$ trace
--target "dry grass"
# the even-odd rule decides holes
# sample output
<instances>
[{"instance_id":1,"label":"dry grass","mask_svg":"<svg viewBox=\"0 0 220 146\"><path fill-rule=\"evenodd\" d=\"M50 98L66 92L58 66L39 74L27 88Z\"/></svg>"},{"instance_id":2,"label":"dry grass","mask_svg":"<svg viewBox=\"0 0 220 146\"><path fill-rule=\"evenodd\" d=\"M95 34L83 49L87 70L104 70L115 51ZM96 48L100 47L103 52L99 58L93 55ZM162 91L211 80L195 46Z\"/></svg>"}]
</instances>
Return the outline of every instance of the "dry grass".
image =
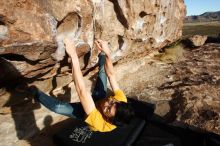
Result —
<instances>
[{"instance_id":1,"label":"dry grass","mask_svg":"<svg viewBox=\"0 0 220 146\"><path fill-rule=\"evenodd\" d=\"M192 23L188 23L184 24L183 31L183 36L190 36L198 34L199 35L217 36L220 34L220 21L215 21L217 22L202 22Z\"/></svg>"},{"instance_id":2,"label":"dry grass","mask_svg":"<svg viewBox=\"0 0 220 146\"><path fill-rule=\"evenodd\" d=\"M159 60L163 62L170 63L177 62L183 59L184 45L179 41L176 42L162 49L162 52L159 53L154 56L155 58L155 59Z\"/></svg>"}]
</instances>

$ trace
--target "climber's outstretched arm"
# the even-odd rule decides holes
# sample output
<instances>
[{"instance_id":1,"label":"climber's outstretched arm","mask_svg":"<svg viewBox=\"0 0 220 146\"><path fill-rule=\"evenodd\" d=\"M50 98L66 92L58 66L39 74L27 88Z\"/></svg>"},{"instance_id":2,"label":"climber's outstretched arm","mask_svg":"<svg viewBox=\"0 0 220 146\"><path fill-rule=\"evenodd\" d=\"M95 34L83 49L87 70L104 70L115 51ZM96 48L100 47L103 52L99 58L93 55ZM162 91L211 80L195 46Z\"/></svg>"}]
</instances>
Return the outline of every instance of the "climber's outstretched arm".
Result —
<instances>
[{"instance_id":1,"label":"climber's outstretched arm","mask_svg":"<svg viewBox=\"0 0 220 146\"><path fill-rule=\"evenodd\" d=\"M66 46L66 51L71 58L72 62L72 74L74 81L75 86L81 103L86 114L89 115L95 107L95 105L91 95L86 89L85 84L84 82L82 73L80 67L78 57L76 51L75 44L71 41L69 39L65 39L64 42Z\"/></svg>"}]
</instances>

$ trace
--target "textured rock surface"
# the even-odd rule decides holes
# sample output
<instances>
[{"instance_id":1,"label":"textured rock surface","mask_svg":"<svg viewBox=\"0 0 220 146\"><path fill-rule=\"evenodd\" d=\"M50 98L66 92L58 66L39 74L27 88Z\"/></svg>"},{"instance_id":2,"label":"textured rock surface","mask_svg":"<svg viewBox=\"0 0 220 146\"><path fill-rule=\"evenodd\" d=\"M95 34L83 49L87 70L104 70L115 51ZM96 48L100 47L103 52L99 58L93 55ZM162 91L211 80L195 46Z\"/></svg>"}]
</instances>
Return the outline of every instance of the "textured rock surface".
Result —
<instances>
[{"instance_id":1,"label":"textured rock surface","mask_svg":"<svg viewBox=\"0 0 220 146\"><path fill-rule=\"evenodd\" d=\"M154 57L144 57L137 59L129 60L119 63L117 67L117 73L121 88L123 88L127 95L135 98L156 104L156 114L160 115L167 121L179 126L188 126L194 129L202 128L201 129L220 134L220 113L219 109L220 107L220 93L219 89L220 85L220 74L219 70L220 66L220 61L219 57L220 53L220 44L208 44L195 49L187 48L183 49L180 45L167 49L161 54L155 54ZM125 68L131 68L126 73L121 70L128 70ZM177 61L174 56L179 56ZM182 55L178 54L182 51Z\"/></svg>"},{"instance_id":2,"label":"textured rock surface","mask_svg":"<svg viewBox=\"0 0 220 146\"><path fill-rule=\"evenodd\" d=\"M220 62L219 58L220 54L220 44L207 44L197 49L189 51L185 55L187 56L186 60L177 63L174 67L176 71L174 76L178 77L174 81L163 84L160 89L163 90L168 90L172 88L174 92L173 96L174 98L170 103L172 110L175 114L177 120L188 124L189 125L197 127L213 132L220 134L220 104L219 106L220 98L219 100L220 94L219 88L220 86L220 77L219 66Z\"/></svg>"},{"instance_id":3,"label":"textured rock surface","mask_svg":"<svg viewBox=\"0 0 220 146\"><path fill-rule=\"evenodd\" d=\"M0 56L7 62L5 66L9 63L17 69L20 74L8 78L4 78L7 71L1 72L1 82L21 76L28 78L42 78L54 76L53 70L57 70L52 67L58 61L63 60L65 54L63 40L64 36L68 36L79 43L79 48L85 41L90 47L84 50L82 57L90 51L90 57L87 64L81 65L88 68L95 66L97 53L96 49L93 45L94 38L101 38L109 41L113 52L112 57L117 60L129 54L137 53L142 53L148 50L152 50L160 48L169 43L181 37L182 31L182 25L185 14L185 7L183 0L171 1L173 0L163 1L145 1L135 2L131 0L127 1L120 0L116 1L100 0L62 0L47 0L43 1L37 0L11 0L0 2ZM45 59L47 63L41 64Z\"/></svg>"},{"instance_id":4,"label":"textured rock surface","mask_svg":"<svg viewBox=\"0 0 220 146\"><path fill-rule=\"evenodd\" d=\"M195 35L189 38L189 39L195 47L199 47L205 44L206 40L207 40L208 36Z\"/></svg>"}]
</instances>

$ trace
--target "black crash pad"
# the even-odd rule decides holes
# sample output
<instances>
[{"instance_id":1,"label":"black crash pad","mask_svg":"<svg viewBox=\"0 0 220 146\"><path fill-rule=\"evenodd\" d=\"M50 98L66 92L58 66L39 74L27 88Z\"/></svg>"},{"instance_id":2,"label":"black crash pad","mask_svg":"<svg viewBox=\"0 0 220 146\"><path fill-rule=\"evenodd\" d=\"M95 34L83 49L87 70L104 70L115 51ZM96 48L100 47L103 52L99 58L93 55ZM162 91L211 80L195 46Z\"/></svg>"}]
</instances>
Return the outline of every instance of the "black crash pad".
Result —
<instances>
[{"instance_id":1,"label":"black crash pad","mask_svg":"<svg viewBox=\"0 0 220 146\"><path fill-rule=\"evenodd\" d=\"M145 124L145 120L143 120L139 118L134 118L129 125L122 127L118 127L114 130L110 132L99 132L91 131L86 123L82 122L77 124L78 125L73 125L62 131L54 136L54 142L60 146L111 146L131 146L134 142L142 130Z\"/></svg>"},{"instance_id":2,"label":"black crash pad","mask_svg":"<svg viewBox=\"0 0 220 146\"><path fill-rule=\"evenodd\" d=\"M88 127L85 123L81 121L68 126L68 127L54 136L54 142L60 146L121 146L166 146L220 146L220 136L212 133L194 131L188 128L183 128L169 125L169 124L162 122L157 118L153 116L154 109L153 105L148 103L137 101L133 99L129 99L129 101L134 108L136 117L132 121L129 126L123 127L119 127L112 131L103 133L99 132L90 131Z\"/></svg>"}]
</instances>

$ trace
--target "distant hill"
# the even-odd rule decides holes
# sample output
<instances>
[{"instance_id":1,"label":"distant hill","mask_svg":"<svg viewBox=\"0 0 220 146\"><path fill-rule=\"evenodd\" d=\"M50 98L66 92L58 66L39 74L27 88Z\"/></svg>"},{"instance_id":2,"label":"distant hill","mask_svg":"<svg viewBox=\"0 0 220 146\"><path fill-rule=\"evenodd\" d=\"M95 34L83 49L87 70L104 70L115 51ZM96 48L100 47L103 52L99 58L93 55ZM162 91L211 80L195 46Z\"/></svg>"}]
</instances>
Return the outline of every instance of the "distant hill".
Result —
<instances>
[{"instance_id":1,"label":"distant hill","mask_svg":"<svg viewBox=\"0 0 220 146\"><path fill-rule=\"evenodd\" d=\"M206 12L200 15L189 16L185 18L185 23L201 22L205 22L216 21L220 21L220 11L216 12Z\"/></svg>"}]
</instances>

